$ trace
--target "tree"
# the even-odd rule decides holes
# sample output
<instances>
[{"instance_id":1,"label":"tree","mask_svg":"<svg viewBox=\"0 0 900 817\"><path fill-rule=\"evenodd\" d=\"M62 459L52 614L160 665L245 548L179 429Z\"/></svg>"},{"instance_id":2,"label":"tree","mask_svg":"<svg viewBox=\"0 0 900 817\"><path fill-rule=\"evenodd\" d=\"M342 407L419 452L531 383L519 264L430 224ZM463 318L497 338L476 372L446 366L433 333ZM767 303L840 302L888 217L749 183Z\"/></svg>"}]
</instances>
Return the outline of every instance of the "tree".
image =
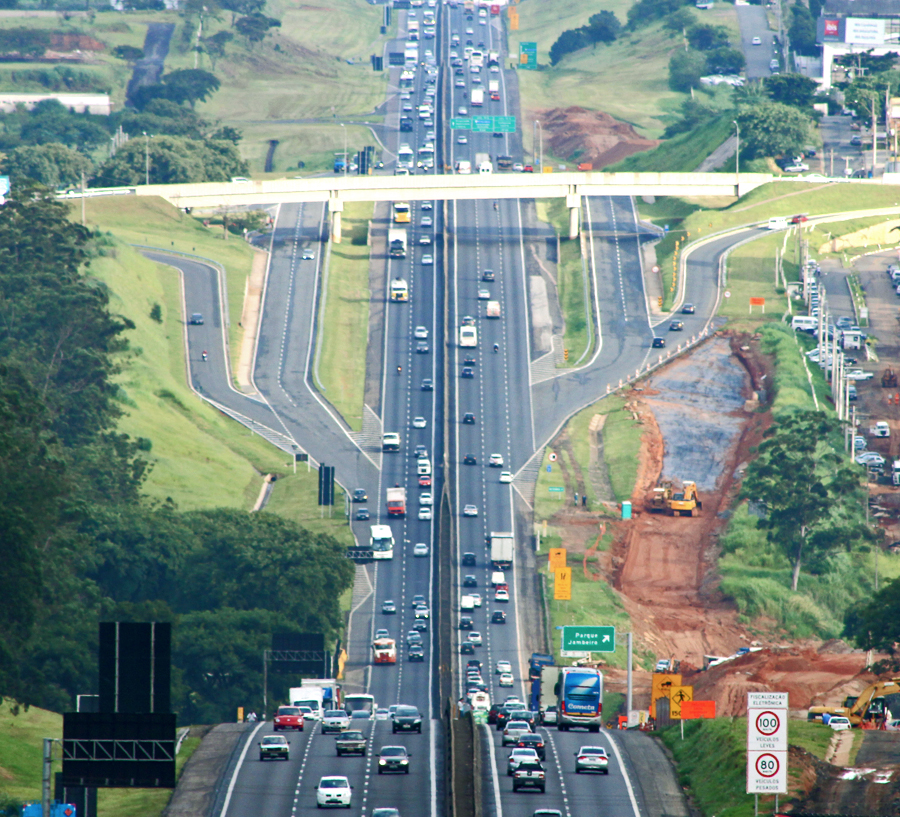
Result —
<instances>
[{"instance_id":1,"label":"tree","mask_svg":"<svg viewBox=\"0 0 900 817\"><path fill-rule=\"evenodd\" d=\"M884 75L877 75L872 77L863 77L853 80L844 90L844 100L847 107L854 110L859 118L869 126L871 126L873 106L875 115L878 120L883 121L883 114L885 90L892 86L889 78Z\"/></svg>"},{"instance_id":2,"label":"tree","mask_svg":"<svg viewBox=\"0 0 900 817\"><path fill-rule=\"evenodd\" d=\"M796 53L806 56L819 56L820 48L816 42L816 23L809 10L799 2L790 7L791 15L791 22L788 33L791 46Z\"/></svg>"},{"instance_id":3,"label":"tree","mask_svg":"<svg viewBox=\"0 0 900 817\"><path fill-rule=\"evenodd\" d=\"M568 54L585 47L589 44L587 39L582 29L570 29L562 32L558 38L551 47L549 53L550 60L552 65L558 64L561 59Z\"/></svg>"},{"instance_id":4,"label":"tree","mask_svg":"<svg viewBox=\"0 0 900 817\"><path fill-rule=\"evenodd\" d=\"M122 45L114 47L113 54L120 59L130 62L136 62L144 57L144 53L142 49L129 45Z\"/></svg>"},{"instance_id":5,"label":"tree","mask_svg":"<svg viewBox=\"0 0 900 817\"><path fill-rule=\"evenodd\" d=\"M797 73L784 73L765 78L764 85L769 98L776 102L791 106L805 111L811 110L818 84L813 80Z\"/></svg>"},{"instance_id":6,"label":"tree","mask_svg":"<svg viewBox=\"0 0 900 817\"><path fill-rule=\"evenodd\" d=\"M674 53L669 64L669 86L672 90L689 93L691 88L698 86L706 68L706 56L696 51L691 50L685 51L679 50Z\"/></svg>"},{"instance_id":7,"label":"tree","mask_svg":"<svg viewBox=\"0 0 900 817\"><path fill-rule=\"evenodd\" d=\"M260 42L264 39L270 28L281 26L281 21L277 19L268 17L260 13L256 12L249 15L239 18L236 22L234 27L237 29L238 33L247 38L250 43Z\"/></svg>"},{"instance_id":8,"label":"tree","mask_svg":"<svg viewBox=\"0 0 900 817\"><path fill-rule=\"evenodd\" d=\"M621 29L621 24L618 20L613 12L608 10L604 10L591 16L588 21L587 26L583 27L585 35L589 41L593 43L602 42L608 44L614 42Z\"/></svg>"},{"instance_id":9,"label":"tree","mask_svg":"<svg viewBox=\"0 0 900 817\"><path fill-rule=\"evenodd\" d=\"M211 37L207 38L202 41L203 47L210 58L213 70L215 71L218 59L224 57L226 52L226 44L234 39L234 34L226 29L218 32Z\"/></svg>"},{"instance_id":10,"label":"tree","mask_svg":"<svg viewBox=\"0 0 900 817\"><path fill-rule=\"evenodd\" d=\"M737 120L739 124L743 147L741 152L752 158L792 153L801 150L808 142L812 119L795 108L776 102L763 102L754 106L741 106L738 110Z\"/></svg>"},{"instance_id":11,"label":"tree","mask_svg":"<svg viewBox=\"0 0 900 817\"><path fill-rule=\"evenodd\" d=\"M53 190L80 183L83 173L87 178L91 175L93 164L86 156L61 144L49 143L43 145L23 146L10 151L2 162L3 172L11 177L16 185L28 180L35 181Z\"/></svg>"},{"instance_id":12,"label":"tree","mask_svg":"<svg viewBox=\"0 0 900 817\"><path fill-rule=\"evenodd\" d=\"M162 76L162 82L166 90L166 98L180 104L187 102L193 110L197 101L204 101L220 87L220 81L214 74L200 69L179 69Z\"/></svg>"},{"instance_id":13,"label":"tree","mask_svg":"<svg viewBox=\"0 0 900 817\"><path fill-rule=\"evenodd\" d=\"M689 45L698 50L709 51L729 46L728 31L724 27L703 23L693 25L687 31L687 37Z\"/></svg>"},{"instance_id":14,"label":"tree","mask_svg":"<svg viewBox=\"0 0 900 817\"><path fill-rule=\"evenodd\" d=\"M848 610L845 616L844 636L854 641L859 648L886 653L896 659L900 645L900 579L888 580L884 586L865 601L859 602Z\"/></svg>"},{"instance_id":15,"label":"tree","mask_svg":"<svg viewBox=\"0 0 900 817\"><path fill-rule=\"evenodd\" d=\"M222 0L221 7L226 10L232 12L231 26L234 27L238 16L249 15L262 12L265 5L265 0Z\"/></svg>"},{"instance_id":16,"label":"tree","mask_svg":"<svg viewBox=\"0 0 900 817\"><path fill-rule=\"evenodd\" d=\"M687 4L686 0L639 0L627 11L627 28L633 30L669 16Z\"/></svg>"},{"instance_id":17,"label":"tree","mask_svg":"<svg viewBox=\"0 0 900 817\"><path fill-rule=\"evenodd\" d=\"M745 66L745 59L743 53L739 50L728 47L721 47L707 53L707 65L706 69L708 74L737 74L741 72Z\"/></svg>"},{"instance_id":18,"label":"tree","mask_svg":"<svg viewBox=\"0 0 900 817\"><path fill-rule=\"evenodd\" d=\"M743 490L745 496L766 505L766 516L759 525L767 530L770 543L782 549L793 565L791 588L796 592L802 564L807 561L819 558L835 549L867 537L869 531L846 513L840 500L860 492L859 467L848 465L827 440L841 433L840 422L819 412L805 411L783 419L767 431L758 456L748 468Z\"/></svg>"},{"instance_id":19,"label":"tree","mask_svg":"<svg viewBox=\"0 0 900 817\"><path fill-rule=\"evenodd\" d=\"M183 136L195 139L202 138L209 126L198 114L189 108L166 99L153 99L139 112L128 107L116 115L115 124L121 126L125 132L132 136L139 136L143 133L158 134L165 134L169 136Z\"/></svg>"},{"instance_id":20,"label":"tree","mask_svg":"<svg viewBox=\"0 0 900 817\"><path fill-rule=\"evenodd\" d=\"M27 144L40 144L57 143L86 152L108 142L109 137L108 124L105 117L86 113L75 113L66 108L57 99L48 99L38 102L24 120L19 133L21 141Z\"/></svg>"},{"instance_id":21,"label":"tree","mask_svg":"<svg viewBox=\"0 0 900 817\"><path fill-rule=\"evenodd\" d=\"M51 44L50 32L46 30L20 27L5 29L0 29L0 54L14 54L24 58L37 58L42 57Z\"/></svg>"},{"instance_id":22,"label":"tree","mask_svg":"<svg viewBox=\"0 0 900 817\"><path fill-rule=\"evenodd\" d=\"M697 19L693 11L687 7L680 7L664 18L663 23L664 28L677 33L681 33L695 24Z\"/></svg>"}]
</instances>

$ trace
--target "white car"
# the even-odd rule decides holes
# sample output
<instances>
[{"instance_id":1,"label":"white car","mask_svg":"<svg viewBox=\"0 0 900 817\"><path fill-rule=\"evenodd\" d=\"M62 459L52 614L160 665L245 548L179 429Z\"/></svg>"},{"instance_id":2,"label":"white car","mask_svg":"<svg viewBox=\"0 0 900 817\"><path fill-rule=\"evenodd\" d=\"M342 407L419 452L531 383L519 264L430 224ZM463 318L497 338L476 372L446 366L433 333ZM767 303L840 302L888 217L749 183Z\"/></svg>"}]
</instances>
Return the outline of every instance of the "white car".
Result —
<instances>
[{"instance_id":1,"label":"white car","mask_svg":"<svg viewBox=\"0 0 900 817\"><path fill-rule=\"evenodd\" d=\"M498 683L500 687L514 687L514 676L510 673L507 672L502 674L499 679Z\"/></svg>"},{"instance_id":2,"label":"white car","mask_svg":"<svg viewBox=\"0 0 900 817\"><path fill-rule=\"evenodd\" d=\"M423 429L427 427L427 422L425 418L420 416L418 416L413 419L412 424L414 428Z\"/></svg>"},{"instance_id":3,"label":"white car","mask_svg":"<svg viewBox=\"0 0 900 817\"><path fill-rule=\"evenodd\" d=\"M471 593L467 595L469 595L472 600L475 607L481 607L483 602L480 593Z\"/></svg>"},{"instance_id":4,"label":"white car","mask_svg":"<svg viewBox=\"0 0 900 817\"><path fill-rule=\"evenodd\" d=\"M433 265L434 262L432 254L424 254L421 259L421 265Z\"/></svg>"},{"instance_id":5,"label":"white car","mask_svg":"<svg viewBox=\"0 0 900 817\"><path fill-rule=\"evenodd\" d=\"M431 236L427 234L423 234L418 241L419 245L428 246L432 244Z\"/></svg>"},{"instance_id":6,"label":"white car","mask_svg":"<svg viewBox=\"0 0 900 817\"><path fill-rule=\"evenodd\" d=\"M297 707L305 720L319 720L320 718L319 714L309 706L303 705Z\"/></svg>"},{"instance_id":7,"label":"white car","mask_svg":"<svg viewBox=\"0 0 900 817\"><path fill-rule=\"evenodd\" d=\"M478 510L476 506L472 505L465 505L463 509L463 516L470 517L478 517Z\"/></svg>"},{"instance_id":8,"label":"white car","mask_svg":"<svg viewBox=\"0 0 900 817\"><path fill-rule=\"evenodd\" d=\"M507 775L511 776L521 763L540 763L540 759L535 748L514 748L508 757Z\"/></svg>"},{"instance_id":9,"label":"white car","mask_svg":"<svg viewBox=\"0 0 900 817\"><path fill-rule=\"evenodd\" d=\"M499 483L511 483L513 480L513 474L509 471L501 471L499 478Z\"/></svg>"},{"instance_id":10,"label":"white car","mask_svg":"<svg viewBox=\"0 0 900 817\"><path fill-rule=\"evenodd\" d=\"M845 376L848 380L859 381L866 381L874 378L874 372L867 372L860 369L854 369L846 372Z\"/></svg>"},{"instance_id":11,"label":"white car","mask_svg":"<svg viewBox=\"0 0 900 817\"><path fill-rule=\"evenodd\" d=\"M480 632L474 631L470 631L467 636L467 640L468 642L477 646L481 646L483 644L483 640Z\"/></svg>"},{"instance_id":12,"label":"white car","mask_svg":"<svg viewBox=\"0 0 900 817\"><path fill-rule=\"evenodd\" d=\"M489 466L494 467L502 467L504 463L502 455L498 453L491 453L489 460Z\"/></svg>"},{"instance_id":13,"label":"white car","mask_svg":"<svg viewBox=\"0 0 900 817\"><path fill-rule=\"evenodd\" d=\"M760 46L762 43L762 41L760 37L757 36L752 38L752 45L756 46Z\"/></svg>"},{"instance_id":14,"label":"white car","mask_svg":"<svg viewBox=\"0 0 900 817\"><path fill-rule=\"evenodd\" d=\"M347 778L342 776L327 776L321 778L316 788L316 800L318 808L333 806L351 808L351 787Z\"/></svg>"},{"instance_id":15,"label":"white car","mask_svg":"<svg viewBox=\"0 0 900 817\"><path fill-rule=\"evenodd\" d=\"M413 551L413 555L416 557L427 557L429 553L428 543L415 543Z\"/></svg>"},{"instance_id":16,"label":"white car","mask_svg":"<svg viewBox=\"0 0 900 817\"><path fill-rule=\"evenodd\" d=\"M498 589L495 593L494 602L508 602L510 601L508 590Z\"/></svg>"},{"instance_id":17,"label":"white car","mask_svg":"<svg viewBox=\"0 0 900 817\"><path fill-rule=\"evenodd\" d=\"M414 612L414 618L419 619L429 619L430 615L428 606L424 604L420 604L415 607Z\"/></svg>"},{"instance_id":18,"label":"white car","mask_svg":"<svg viewBox=\"0 0 900 817\"><path fill-rule=\"evenodd\" d=\"M433 497L431 492L424 492L419 495L419 504L423 506L433 506Z\"/></svg>"},{"instance_id":19,"label":"white car","mask_svg":"<svg viewBox=\"0 0 900 817\"><path fill-rule=\"evenodd\" d=\"M418 519L424 521L431 521L433 517L431 507L427 506L421 506L418 511Z\"/></svg>"},{"instance_id":20,"label":"white car","mask_svg":"<svg viewBox=\"0 0 900 817\"><path fill-rule=\"evenodd\" d=\"M851 728L850 720L846 717L840 716L834 716L829 719L829 725L832 730L837 731L843 731Z\"/></svg>"},{"instance_id":21,"label":"white car","mask_svg":"<svg viewBox=\"0 0 900 817\"><path fill-rule=\"evenodd\" d=\"M496 661L495 672L497 674L503 674L512 672L512 667L510 661L502 660Z\"/></svg>"},{"instance_id":22,"label":"white car","mask_svg":"<svg viewBox=\"0 0 900 817\"><path fill-rule=\"evenodd\" d=\"M415 339L427 340L429 336L429 332L426 326L420 325L415 327L414 334Z\"/></svg>"},{"instance_id":23,"label":"white car","mask_svg":"<svg viewBox=\"0 0 900 817\"><path fill-rule=\"evenodd\" d=\"M462 133L457 136L457 144L464 145L468 144L468 139L466 134ZM465 84L463 80L462 87L465 87Z\"/></svg>"},{"instance_id":24,"label":"white car","mask_svg":"<svg viewBox=\"0 0 900 817\"><path fill-rule=\"evenodd\" d=\"M468 112L467 108L464 106L459 106L458 111L457 110L458 115L462 117L467 116Z\"/></svg>"},{"instance_id":25,"label":"white car","mask_svg":"<svg viewBox=\"0 0 900 817\"><path fill-rule=\"evenodd\" d=\"M886 462L885 458L876 452L866 452L859 455L854 460L859 464L869 466L883 466Z\"/></svg>"},{"instance_id":26,"label":"white car","mask_svg":"<svg viewBox=\"0 0 900 817\"><path fill-rule=\"evenodd\" d=\"M485 288L478 289L478 300L489 300L491 297L491 291Z\"/></svg>"},{"instance_id":27,"label":"white car","mask_svg":"<svg viewBox=\"0 0 900 817\"><path fill-rule=\"evenodd\" d=\"M325 710L322 720L322 733L337 732L341 732L349 729L350 723L350 718L346 711L342 710Z\"/></svg>"}]
</instances>

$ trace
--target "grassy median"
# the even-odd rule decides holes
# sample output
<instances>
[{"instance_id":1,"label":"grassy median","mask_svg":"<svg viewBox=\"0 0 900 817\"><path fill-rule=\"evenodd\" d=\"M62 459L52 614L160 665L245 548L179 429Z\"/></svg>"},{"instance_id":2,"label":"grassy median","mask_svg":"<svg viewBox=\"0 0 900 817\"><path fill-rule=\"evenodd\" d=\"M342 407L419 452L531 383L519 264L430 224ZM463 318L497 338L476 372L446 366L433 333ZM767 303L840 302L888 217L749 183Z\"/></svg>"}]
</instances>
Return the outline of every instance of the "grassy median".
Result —
<instances>
[{"instance_id":1,"label":"grassy median","mask_svg":"<svg viewBox=\"0 0 900 817\"><path fill-rule=\"evenodd\" d=\"M361 430L365 384L366 350L368 341L369 301L369 248L367 244L369 222L375 211L371 202L346 203L342 218L343 241L339 244L331 243L326 286L322 293L323 302L320 309L320 347L317 351L316 381L325 396L354 430Z\"/></svg>"}]
</instances>

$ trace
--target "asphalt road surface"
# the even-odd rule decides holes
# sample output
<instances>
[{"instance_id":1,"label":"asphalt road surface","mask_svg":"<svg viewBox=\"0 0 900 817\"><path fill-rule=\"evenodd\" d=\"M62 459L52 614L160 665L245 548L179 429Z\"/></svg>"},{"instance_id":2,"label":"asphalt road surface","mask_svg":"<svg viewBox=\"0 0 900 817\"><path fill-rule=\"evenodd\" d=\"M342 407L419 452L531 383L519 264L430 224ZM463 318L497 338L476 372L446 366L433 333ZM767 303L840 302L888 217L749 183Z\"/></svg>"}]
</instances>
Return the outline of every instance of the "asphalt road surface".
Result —
<instances>
[{"instance_id":1,"label":"asphalt road surface","mask_svg":"<svg viewBox=\"0 0 900 817\"><path fill-rule=\"evenodd\" d=\"M760 79L771 76L770 61L778 57L773 41L774 33L769 29L765 6L746 5L737 7L739 25L741 34L741 45L746 61L746 76L748 80ZM754 44L755 38L759 40L759 44Z\"/></svg>"}]
</instances>

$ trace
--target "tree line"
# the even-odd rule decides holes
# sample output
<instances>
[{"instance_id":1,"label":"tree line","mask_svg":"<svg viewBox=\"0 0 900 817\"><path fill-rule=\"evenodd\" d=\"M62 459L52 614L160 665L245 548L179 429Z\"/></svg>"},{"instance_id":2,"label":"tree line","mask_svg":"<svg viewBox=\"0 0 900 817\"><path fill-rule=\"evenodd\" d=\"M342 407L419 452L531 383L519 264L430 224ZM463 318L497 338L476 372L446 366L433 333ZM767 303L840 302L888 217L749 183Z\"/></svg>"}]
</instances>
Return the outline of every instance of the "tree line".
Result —
<instances>
[{"instance_id":1,"label":"tree line","mask_svg":"<svg viewBox=\"0 0 900 817\"><path fill-rule=\"evenodd\" d=\"M4 568L0 575L0 691L20 703L62 711L72 708L75 694L96 692L97 625L100 620L153 620L174 622L173 695L175 709L186 722L211 722L231 717L238 702L261 708L261 656L275 632L322 632L332 639L342 627L337 597L352 583L353 569L338 542L270 514L251 514L228 509L182 512L170 501L152 505L141 496L152 440L132 439L116 430L122 410L115 382L132 322L110 310L110 292L90 274L91 260L106 251L104 238L68 220L68 208L33 189L17 192L0 210L0 554Z\"/></svg>"}]
</instances>

